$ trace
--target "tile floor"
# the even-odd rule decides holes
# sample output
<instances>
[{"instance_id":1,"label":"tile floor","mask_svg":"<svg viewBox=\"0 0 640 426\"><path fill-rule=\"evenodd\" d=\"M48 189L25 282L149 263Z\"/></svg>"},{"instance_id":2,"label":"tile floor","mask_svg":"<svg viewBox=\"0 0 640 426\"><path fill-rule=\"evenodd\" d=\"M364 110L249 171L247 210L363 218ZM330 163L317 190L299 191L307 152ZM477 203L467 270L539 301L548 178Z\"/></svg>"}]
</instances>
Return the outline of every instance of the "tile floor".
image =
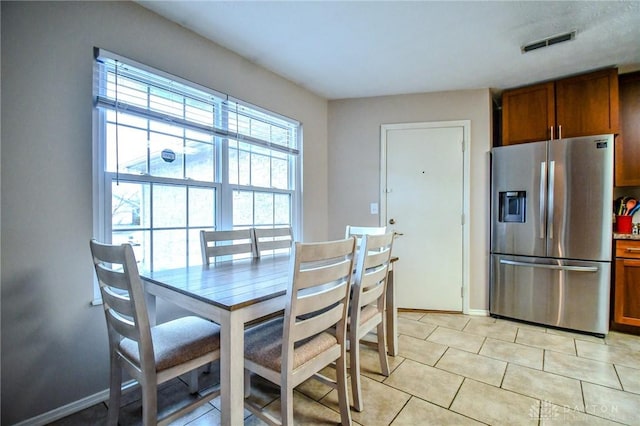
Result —
<instances>
[{"instance_id":1,"label":"tile floor","mask_svg":"<svg viewBox=\"0 0 640 426\"><path fill-rule=\"evenodd\" d=\"M399 356L390 358L392 373L388 378L378 374L377 355L374 350L363 346L362 355L365 408L362 412L351 411L355 425L463 425L480 424L503 425L620 425L640 425L640 337L610 331L605 339L499 319L452 314L404 312L399 314ZM295 394L295 416L297 424L307 425L337 424L339 419L336 391L312 379L302 384ZM99 404L56 422L52 425L93 425L105 423L107 404ZM173 424L195 426L220 424L220 414L215 400ZM135 425L141 422L139 395L135 391L124 396L120 425ZM269 410L279 410L278 389L260 380L253 380L254 396ZM162 388L160 400L165 404L175 404L189 396L184 382L177 380ZM260 425L264 424L246 411L245 424ZM215 382L215 373L201 376L206 381Z\"/></svg>"}]
</instances>

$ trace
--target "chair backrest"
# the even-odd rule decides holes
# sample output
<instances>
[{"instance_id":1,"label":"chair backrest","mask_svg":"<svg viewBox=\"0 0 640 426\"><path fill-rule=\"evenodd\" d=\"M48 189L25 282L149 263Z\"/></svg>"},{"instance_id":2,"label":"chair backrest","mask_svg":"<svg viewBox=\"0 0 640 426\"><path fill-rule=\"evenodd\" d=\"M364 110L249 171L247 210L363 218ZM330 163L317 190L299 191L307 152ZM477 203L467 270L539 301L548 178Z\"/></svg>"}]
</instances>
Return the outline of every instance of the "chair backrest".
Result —
<instances>
[{"instance_id":1,"label":"chair backrest","mask_svg":"<svg viewBox=\"0 0 640 426\"><path fill-rule=\"evenodd\" d=\"M279 227L277 228L254 228L254 235L256 247L256 254L258 258L265 252L276 253L280 251L291 249L293 241L292 227Z\"/></svg>"},{"instance_id":2,"label":"chair backrest","mask_svg":"<svg viewBox=\"0 0 640 426\"><path fill-rule=\"evenodd\" d=\"M351 327L357 326L360 322L360 315L363 309L370 306L381 314L385 311L385 301L386 285L394 236L393 232L380 235L363 235L360 247L358 251L350 315Z\"/></svg>"},{"instance_id":3,"label":"chair backrest","mask_svg":"<svg viewBox=\"0 0 640 426\"><path fill-rule=\"evenodd\" d=\"M291 278L288 290L288 299L285 309L282 358L282 372L292 371L294 360L294 347L296 343L307 340L335 326L338 344L345 345L347 311L354 263L355 247L355 238L315 243L295 243L291 264Z\"/></svg>"},{"instance_id":4,"label":"chair backrest","mask_svg":"<svg viewBox=\"0 0 640 426\"><path fill-rule=\"evenodd\" d=\"M359 226L355 226L347 225L345 232L345 238L355 236L357 240L356 243L358 248L360 245L362 236L367 235L380 235L386 233L386 226L378 227Z\"/></svg>"},{"instance_id":5,"label":"chair backrest","mask_svg":"<svg viewBox=\"0 0 640 426\"><path fill-rule=\"evenodd\" d=\"M242 257L252 257L256 255L255 243L252 228L247 229L223 231L200 231L200 236L202 259L204 265L210 265L212 257L216 262L219 257L227 256L231 259L229 256Z\"/></svg>"},{"instance_id":6,"label":"chair backrest","mask_svg":"<svg viewBox=\"0 0 640 426\"><path fill-rule=\"evenodd\" d=\"M140 355L141 367L155 370L153 346L143 286L139 274L134 253L130 244L114 245L103 244L91 239L90 246L94 265L102 297L108 330L110 346L112 351L117 350L120 340L125 337L137 342Z\"/></svg>"},{"instance_id":7,"label":"chair backrest","mask_svg":"<svg viewBox=\"0 0 640 426\"><path fill-rule=\"evenodd\" d=\"M356 236L359 240L363 235L380 235L386 233L386 226L378 227L355 226L347 225L345 232L345 239L352 236Z\"/></svg>"}]
</instances>

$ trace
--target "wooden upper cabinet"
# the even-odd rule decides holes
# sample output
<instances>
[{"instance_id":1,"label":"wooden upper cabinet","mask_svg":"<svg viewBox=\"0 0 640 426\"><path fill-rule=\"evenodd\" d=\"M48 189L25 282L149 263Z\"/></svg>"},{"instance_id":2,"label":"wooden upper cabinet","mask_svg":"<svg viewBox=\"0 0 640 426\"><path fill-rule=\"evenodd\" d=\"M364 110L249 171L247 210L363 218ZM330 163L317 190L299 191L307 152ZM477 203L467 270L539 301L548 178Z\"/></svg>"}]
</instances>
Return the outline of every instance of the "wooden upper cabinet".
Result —
<instances>
[{"instance_id":1,"label":"wooden upper cabinet","mask_svg":"<svg viewBox=\"0 0 640 426\"><path fill-rule=\"evenodd\" d=\"M555 114L554 83L550 82L522 88L505 91L502 96L503 145L508 145L546 140L550 139L550 128L555 125Z\"/></svg>"},{"instance_id":2,"label":"wooden upper cabinet","mask_svg":"<svg viewBox=\"0 0 640 426\"><path fill-rule=\"evenodd\" d=\"M616 138L615 155L615 186L640 186L640 72L619 75L620 119L620 135Z\"/></svg>"},{"instance_id":3,"label":"wooden upper cabinet","mask_svg":"<svg viewBox=\"0 0 640 426\"><path fill-rule=\"evenodd\" d=\"M590 135L619 133L619 121L618 80L617 69L612 68L555 81L504 91L502 97L502 144L506 145L562 138Z\"/></svg>"},{"instance_id":4,"label":"wooden upper cabinet","mask_svg":"<svg viewBox=\"0 0 640 426\"><path fill-rule=\"evenodd\" d=\"M602 134L614 134L619 133L619 93L617 69L609 69L601 71L560 80L556 82L556 124L558 128L558 136L563 138Z\"/></svg>"}]
</instances>

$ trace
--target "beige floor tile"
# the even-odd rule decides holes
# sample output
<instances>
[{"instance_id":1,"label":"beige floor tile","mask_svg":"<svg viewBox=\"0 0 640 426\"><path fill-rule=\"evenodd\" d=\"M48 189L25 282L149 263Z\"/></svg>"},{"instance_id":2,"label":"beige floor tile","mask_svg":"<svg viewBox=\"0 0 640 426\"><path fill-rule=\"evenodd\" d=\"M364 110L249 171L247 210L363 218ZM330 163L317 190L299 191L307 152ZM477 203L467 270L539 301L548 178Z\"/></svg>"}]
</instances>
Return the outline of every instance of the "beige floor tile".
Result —
<instances>
[{"instance_id":1,"label":"beige floor tile","mask_svg":"<svg viewBox=\"0 0 640 426\"><path fill-rule=\"evenodd\" d=\"M407 359L383 382L385 384L446 408L450 405L463 380L463 377L423 364Z\"/></svg>"},{"instance_id":2,"label":"beige floor tile","mask_svg":"<svg viewBox=\"0 0 640 426\"><path fill-rule=\"evenodd\" d=\"M426 339L437 327L436 325L400 317L397 323L398 333L421 339Z\"/></svg>"},{"instance_id":3,"label":"beige floor tile","mask_svg":"<svg viewBox=\"0 0 640 426\"><path fill-rule=\"evenodd\" d=\"M524 329L520 328L516 338L516 343L518 343L543 349L575 355L576 353L575 346L575 342L573 338L563 336L553 335L544 332L540 332L530 329Z\"/></svg>"},{"instance_id":4,"label":"beige floor tile","mask_svg":"<svg viewBox=\"0 0 640 426\"><path fill-rule=\"evenodd\" d=\"M631 368L619 365L616 365L615 368L617 371L620 380L625 391L640 394L640 369ZM637 367L640 368L640 365Z\"/></svg>"},{"instance_id":5,"label":"beige floor tile","mask_svg":"<svg viewBox=\"0 0 640 426\"><path fill-rule=\"evenodd\" d=\"M481 425L481 423L428 402L412 397L410 400L391 424L393 426L413 426L425 424L438 425L451 425L462 426Z\"/></svg>"},{"instance_id":6,"label":"beige floor tile","mask_svg":"<svg viewBox=\"0 0 640 426\"><path fill-rule=\"evenodd\" d=\"M537 331L541 332L546 333L546 327L543 325L539 325L512 320L499 318L500 319L496 319L496 323L505 323L513 325L521 329Z\"/></svg>"},{"instance_id":7,"label":"beige floor tile","mask_svg":"<svg viewBox=\"0 0 640 426\"><path fill-rule=\"evenodd\" d=\"M612 364L560 353L551 351L546 351L544 361L544 370L548 372L614 388L621 389L620 381Z\"/></svg>"},{"instance_id":8,"label":"beige floor tile","mask_svg":"<svg viewBox=\"0 0 640 426\"><path fill-rule=\"evenodd\" d=\"M363 411L359 412L352 410L352 420L360 424L375 426L389 425L391 422L402 409L410 398L411 395L362 376L361 381L364 406ZM334 410L339 411L337 391L334 390L321 401L325 405ZM351 386L349 386L349 393L351 390ZM350 393L350 400L352 401Z\"/></svg>"},{"instance_id":9,"label":"beige floor tile","mask_svg":"<svg viewBox=\"0 0 640 426\"><path fill-rule=\"evenodd\" d=\"M554 405L547 402L543 401L541 405L540 426L563 426L567 425L582 426L620 426L620 424L612 421L571 409L571 407Z\"/></svg>"},{"instance_id":10,"label":"beige floor tile","mask_svg":"<svg viewBox=\"0 0 640 426\"><path fill-rule=\"evenodd\" d=\"M425 314L424 312L404 311L399 310L398 313L398 317L417 321L421 319Z\"/></svg>"},{"instance_id":11,"label":"beige floor tile","mask_svg":"<svg viewBox=\"0 0 640 426\"><path fill-rule=\"evenodd\" d=\"M361 374L377 381L382 381L387 377L382 374L377 347L372 347L361 343L360 350L360 360ZM397 366L401 364L404 358L400 356L392 357L394 356L387 356L390 371L392 372ZM351 355L348 352L348 357Z\"/></svg>"},{"instance_id":12,"label":"beige floor tile","mask_svg":"<svg viewBox=\"0 0 640 426\"><path fill-rule=\"evenodd\" d=\"M420 321L457 330L462 330L466 326L469 321L470 316L459 314L448 314L430 313L426 313L420 320Z\"/></svg>"},{"instance_id":13,"label":"beige floor tile","mask_svg":"<svg viewBox=\"0 0 640 426\"><path fill-rule=\"evenodd\" d=\"M299 384L295 389L308 397L316 401L320 400L333 390L334 388L312 377ZM332 380L336 381L336 371L335 366L327 366L320 371L320 374ZM274 400L280 396L280 387L275 387L275 394L270 394L274 397L271 399ZM269 394L269 386L276 386L271 384L261 386L263 392ZM267 405L263 403L262 406ZM349 380L348 376L346 380Z\"/></svg>"},{"instance_id":14,"label":"beige floor tile","mask_svg":"<svg viewBox=\"0 0 640 426\"><path fill-rule=\"evenodd\" d=\"M610 331L605 338L606 344L614 346L621 346L631 350L640 351L640 336L628 334L612 331Z\"/></svg>"},{"instance_id":15,"label":"beige floor tile","mask_svg":"<svg viewBox=\"0 0 640 426\"><path fill-rule=\"evenodd\" d=\"M583 390L586 412L595 416L604 418L629 425L640 425L640 395L634 394L613 389L589 383L583 383Z\"/></svg>"},{"instance_id":16,"label":"beige floor tile","mask_svg":"<svg viewBox=\"0 0 640 426\"><path fill-rule=\"evenodd\" d=\"M504 389L509 390L538 399L562 406L566 406L580 411L584 411L581 386L579 380L573 379L542 371L512 364L507 367L503 383L501 387Z\"/></svg>"},{"instance_id":17,"label":"beige floor tile","mask_svg":"<svg viewBox=\"0 0 640 426\"><path fill-rule=\"evenodd\" d=\"M576 341L577 352L578 356L599 361L607 362L632 368L637 368L640 364L640 350L634 350L624 346L602 345L589 342L580 341Z\"/></svg>"},{"instance_id":18,"label":"beige floor tile","mask_svg":"<svg viewBox=\"0 0 640 426\"><path fill-rule=\"evenodd\" d=\"M487 424L496 425L537 425L538 421L540 402L536 399L525 396L469 379L465 379L450 408L453 411Z\"/></svg>"},{"instance_id":19,"label":"beige floor tile","mask_svg":"<svg viewBox=\"0 0 640 426\"><path fill-rule=\"evenodd\" d=\"M489 384L499 387L503 378L507 364L506 362L490 358L450 347L434 367L456 374L474 379Z\"/></svg>"},{"instance_id":20,"label":"beige floor tile","mask_svg":"<svg viewBox=\"0 0 640 426\"><path fill-rule=\"evenodd\" d=\"M506 323L484 322L482 321L472 320L464 327L463 332L485 337L489 337L510 342L514 342L516 337L517 327Z\"/></svg>"},{"instance_id":21,"label":"beige floor tile","mask_svg":"<svg viewBox=\"0 0 640 426\"><path fill-rule=\"evenodd\" d=\"M193 420L188 420L183 417L171 423L170 422L170 426L178 426L183 425L196 426L200 426L221 425L221 413L216 409L209 411L203 415L199 416ZM245 426L248 424L258 424L251 421L247 423L245 420Z\"/></svg>"},{"instance_id":22,"label":"beige floor tile","mask_svg":"<svg viewBox=\"0 0 640 426\"><path fill-rule=\"evenodd\" d=\"M605 344L605 339L603 338L591 335L563 330L551 328L547 328L546 332L549 334L563 336L573 338L577 340L582 340L589 341L595 343Z\"/></svg>"},{"instance_id":23,"label":"beige floor tile","mask_svg":"<svg viewBox=\"0 0 640 426\"><path fill-rule=\"evenodd\" d=\"M487 338L484 343L479 353L481 355L520 365L527 367L541 370L543 365L543 358L544 350L539 348Z\"/></svg>"},{"instance_id":24,"label":"beige floor tile","mask_svg":"<svg viewBox=\"0 0 640 426\"><path fill-rule=\"evenodd\" d=\"M470 322L487 323L496 323L496 318L489 316L487 316L473 315L468 317L470 321Z\"/></svg>"},{"instance_id":25,"label":"beige floor tile","mask_svg":"<svg viewBox=\"0 0 640 426\"><path fill-rule=\"evenodd\" d=\"M467 333L440 326L426 339L428 341L452 347L474 353L478 353L485 339L484 337L472 335Z\"/></svg>"},{"instance_id":26,"label":"beige floor tile","mask_svg":"<svg viewBox=\"0 0 640 426\"><path fill-rule=\"evenodd\" d=\"M400 335L398 339L398 353L400 357L406 358L433 366L437 362L447 349L447 346L441 344L418 339L408 336Z\"/></svg>"},{"instance_id":27,"label":"beige floor tile","mask_svg":"<svg viewBox=\"0 0 640 426\"><path fill-rule=\"evenodd\" d=\"M308 425L334 425L340 422L340 416L339 412L335 411L324 405L307 397L299 392L294 391L294 399L293 403L294 411L294 420L295 424ZM277 400L265 407L265 411L277 418L280 418L281 401L279 397ZM265 424L260 421L253 424ZM259 420L252 416L253 421Z\"/></svg>"}]
</instances>

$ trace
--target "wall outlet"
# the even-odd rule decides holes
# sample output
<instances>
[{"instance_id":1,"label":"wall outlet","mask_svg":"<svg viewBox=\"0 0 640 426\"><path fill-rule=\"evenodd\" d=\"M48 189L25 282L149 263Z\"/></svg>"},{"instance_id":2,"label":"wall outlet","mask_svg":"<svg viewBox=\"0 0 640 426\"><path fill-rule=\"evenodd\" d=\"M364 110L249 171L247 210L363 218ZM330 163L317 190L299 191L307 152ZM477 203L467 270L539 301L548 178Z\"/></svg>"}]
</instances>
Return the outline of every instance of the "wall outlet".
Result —
<instances>
[{"instance_id":1,"label":"wall outlet","mask_svg":"<svg viewBox=\"0 0 640 426\"><path fill-rule=\"evenodd\" d=\"M374 202L372 203L370 203L370 214L375 215L379 213L378 204L379 203Z\"/></svg>"}]
</instances>

